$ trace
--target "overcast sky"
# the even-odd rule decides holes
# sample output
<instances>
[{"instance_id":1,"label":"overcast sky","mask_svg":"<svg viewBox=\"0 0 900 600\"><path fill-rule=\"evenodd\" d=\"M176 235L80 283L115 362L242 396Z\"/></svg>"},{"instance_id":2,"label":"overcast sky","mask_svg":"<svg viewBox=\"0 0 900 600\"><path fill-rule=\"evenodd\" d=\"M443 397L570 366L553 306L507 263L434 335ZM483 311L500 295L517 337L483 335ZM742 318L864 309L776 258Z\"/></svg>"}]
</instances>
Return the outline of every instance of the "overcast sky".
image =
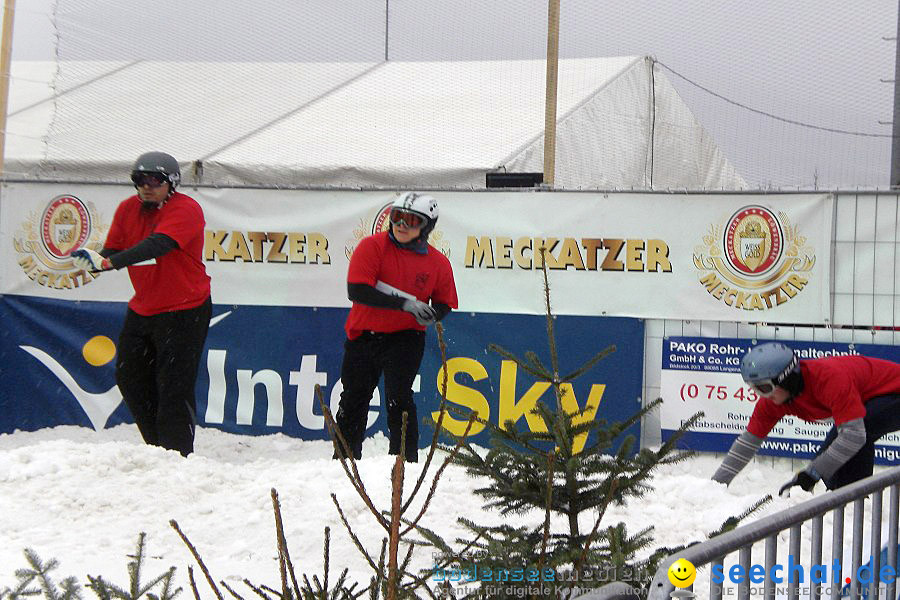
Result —
<instances>
[{"instance_id":1,"label":"overcast sky","mask_svg":"<svg viewBox=\"0 0 900 600\"><path fill-rule=\"evenodd\" d=\"M893 92L895 40L897 28L897 0L756 0L631 0L625 1L561 0L560 50L562 57L652 55L665 66L662 70L738 170L753 185L871 187L888 185ZM376 61L385 58L385 37L390 60L458 60L544 58L546 50L547 0L255 0L251 3L241 0L20 0L17 4L13 59L113 59L288 61L331 60Z\"/></svg>"}]
</instances>

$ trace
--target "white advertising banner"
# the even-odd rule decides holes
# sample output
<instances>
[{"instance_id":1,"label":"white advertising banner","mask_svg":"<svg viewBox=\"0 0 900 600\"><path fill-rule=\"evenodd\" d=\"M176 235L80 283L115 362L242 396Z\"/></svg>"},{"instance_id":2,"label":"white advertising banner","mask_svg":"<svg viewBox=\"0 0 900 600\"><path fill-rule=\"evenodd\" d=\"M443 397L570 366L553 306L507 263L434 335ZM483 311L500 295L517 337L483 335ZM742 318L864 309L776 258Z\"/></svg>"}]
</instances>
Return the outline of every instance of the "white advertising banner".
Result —
<instances>
[{"instance_id":1,"label":"white advertising banner","mask_svg":"<svg viewBox=\"0 0 900 600\"><path fill-rule=\"evenodd\" d=\"M432 192L440 204L440 219L429 241L451 259L459 293L461 311L542 314L543 302L540 285L542 259L550 270L554 312L559 314L707 320L821 323L829 321L829 275L832 196L828 194L616 194L529 192ZM394 192L318 191L188 188L181 190L199 201L206 215L205 261L212 279L214 304L348 307L345 283L348 259L360 238L387 227L387 209ZM101 246L118 203L132 191L126 186L10 183L3 185L0 206L1 259L0 292L62 299L127 301L132 292L127 278L111 274L91 275L75 269L67 255L82 244Z\"/></svg>"}]
</instances>

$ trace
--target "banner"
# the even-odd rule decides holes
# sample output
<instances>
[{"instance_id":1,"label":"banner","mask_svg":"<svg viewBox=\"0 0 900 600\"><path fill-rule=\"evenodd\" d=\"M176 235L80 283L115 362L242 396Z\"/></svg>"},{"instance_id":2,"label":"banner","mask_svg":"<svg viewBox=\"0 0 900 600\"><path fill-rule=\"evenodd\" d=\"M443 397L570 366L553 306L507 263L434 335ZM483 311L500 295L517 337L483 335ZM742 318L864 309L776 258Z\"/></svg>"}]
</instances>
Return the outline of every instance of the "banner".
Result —
<instances>
[{"instance_id":1,"label":"banner","mask_svg":"<svg viewBox=\"0 0 900 600\"><path fill-rule=\"evenodd\" d=\"M830 314L831 194L621 194L525 191L521 192L435 192L441 215L429 242L451 259L463 310L478 313L543 314L541 267L545 261L551 273L554 312L566 315L826 324ZM396 193L384 192L183 188L200 202L206 217L205 261L212 280L214 304L335 308L347 308L345 278L351 252L363 237L386 228L388 208ZM0 293L64 300L127 301L133 292L127 277L117 272L92 275L74 268L68 253L83 245L102 247L117 204L134 190L125 186L5 183L0 206Z\"/></svg>"},{"instance_id":2,"label":"banner","mask_svg":"<svg viewBox=\"0 0 900 600\"><path fill-rule=\"evenodd\" d=\"M216 304L196 386L198 425L249 435L281 433L304 439L327 439L324 420L314 389L318 384L331 411L336 413L342 387L340 375L347 309L229 305ZM0 300L0 319L6 328L0 342L0 433L72 424L100 429L132 420L115 383L114 367L117 337L127 308L123 303L62 301L5 294ZM514 362L486 349L492 342L519 356L532 349L545 364L550 364L545 316L452 313L444 319L448 375L447 401L498 426L511 419L517 426L539 430L544 424L531 413L537 401L556 404L552 389L518 369ZM570 373L611 344L618 349L573 382L565 397L569 408L592 406L585 418L622 421L639 411L643 368L643 322L635 319L561 316L553 320L561 368ZM425 355L413 389L420 419L438 416L441 356L434 327L428 329ZM368 423L369 432L386 431L382 386L371 401ZM463 434L466 422L451 413L443 423L450 432ZM478 423L470 432L472 441L487 446L489 430ZM430 441L433 429L423 428L419 439L423 447ZM628 431L639 439L638 424Z\"/></svg>"},{"instance_id":3,"label":"banner","mask_svg":"<svg viewBox=\"0 0 900 600\"><path fill-rule=\"evenodd\" d=\"M676 429L699 410L705 415L679 442L683 447L700 451L727 452L736 436L744 431L759 397L753 389L745 385L740 374L740 362L747 350L753 346L752 340L727 338L670 337L663 339L661 391L664 402L661 409L660 420L663 440L669 439ZM801 458L810 458L814 456L832 425L831 421L811 423L789 415L782 418L762 443L760 454ZM812 359L839 355L858 354L900 362L900 350L895 346L778 340L796 351L801 359ZM876 464L900 464L900 432L885 435L876 446Z\"/></svg>"}]
</instances>

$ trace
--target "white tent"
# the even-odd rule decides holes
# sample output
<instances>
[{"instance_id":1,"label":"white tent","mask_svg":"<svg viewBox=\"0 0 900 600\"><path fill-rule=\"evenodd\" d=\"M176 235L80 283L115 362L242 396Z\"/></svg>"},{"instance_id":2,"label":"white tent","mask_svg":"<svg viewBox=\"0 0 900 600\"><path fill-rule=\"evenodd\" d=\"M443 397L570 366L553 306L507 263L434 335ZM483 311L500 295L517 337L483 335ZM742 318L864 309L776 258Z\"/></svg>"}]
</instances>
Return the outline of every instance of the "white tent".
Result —
<instances>
[{"instance_id":1,"label":"white tent","mask_svg":"<svg viewBox=\"0 0 900 600\"><path fill-rule=\"evenodd\" d=\"M186 181L224 186L483 188L487 171L536 172L543 171L544 60L512 61L337 63L211 63L14 62L7 133L5 174L8 178L85 181L125 181L133 159L145 150L158 149L174 154L182 163ZM672 85L647 56L561 60L559 68L556 188L578 189L739 189L746 185L677 94Z\"/></svg>"}]
</instances>

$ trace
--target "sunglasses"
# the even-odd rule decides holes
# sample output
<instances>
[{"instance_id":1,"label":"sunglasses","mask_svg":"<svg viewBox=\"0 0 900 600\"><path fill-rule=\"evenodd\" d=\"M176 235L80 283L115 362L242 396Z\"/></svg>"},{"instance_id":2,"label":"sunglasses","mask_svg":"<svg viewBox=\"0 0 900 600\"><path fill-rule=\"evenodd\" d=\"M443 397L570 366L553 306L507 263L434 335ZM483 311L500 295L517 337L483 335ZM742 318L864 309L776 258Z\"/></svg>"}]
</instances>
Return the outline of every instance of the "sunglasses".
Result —
<instances>
[{"instance_id":1,"label":"sunglasses","mask_svg":"<svg viewBox=\"0 0 900 600\"><path fill-rule=\"evenodd\" d=\"M139 173L141 172L132 174L132 180L137 189L146 185L152 188L157 188L168 182L167 178L164 175L156 173Z\"/></svg>"},{"instance_id":2,"label":"sunglasses","mask_svg":"<svg viewBox=\"0 0 900 600\"><path fill-rule=\"evenodd\" d=\"M765 396L771 394L776 386L773 380L769 379L765 379L767 380L762 380L750 382L749 385L756 391L760 394Z\"/></svg>"},{"instance_id":3,"label":"sunglasses","mask_svg":"<svg viewBox=\"0 0 900 600\"><path fill-rule=\"evenodd\" d=\"M425 219L419 215L397 208L391 210L389 218L390 222L394 225L403 225L409 228L417 228L422 227L425 223Z\"/></svg>"}]
</instances>

